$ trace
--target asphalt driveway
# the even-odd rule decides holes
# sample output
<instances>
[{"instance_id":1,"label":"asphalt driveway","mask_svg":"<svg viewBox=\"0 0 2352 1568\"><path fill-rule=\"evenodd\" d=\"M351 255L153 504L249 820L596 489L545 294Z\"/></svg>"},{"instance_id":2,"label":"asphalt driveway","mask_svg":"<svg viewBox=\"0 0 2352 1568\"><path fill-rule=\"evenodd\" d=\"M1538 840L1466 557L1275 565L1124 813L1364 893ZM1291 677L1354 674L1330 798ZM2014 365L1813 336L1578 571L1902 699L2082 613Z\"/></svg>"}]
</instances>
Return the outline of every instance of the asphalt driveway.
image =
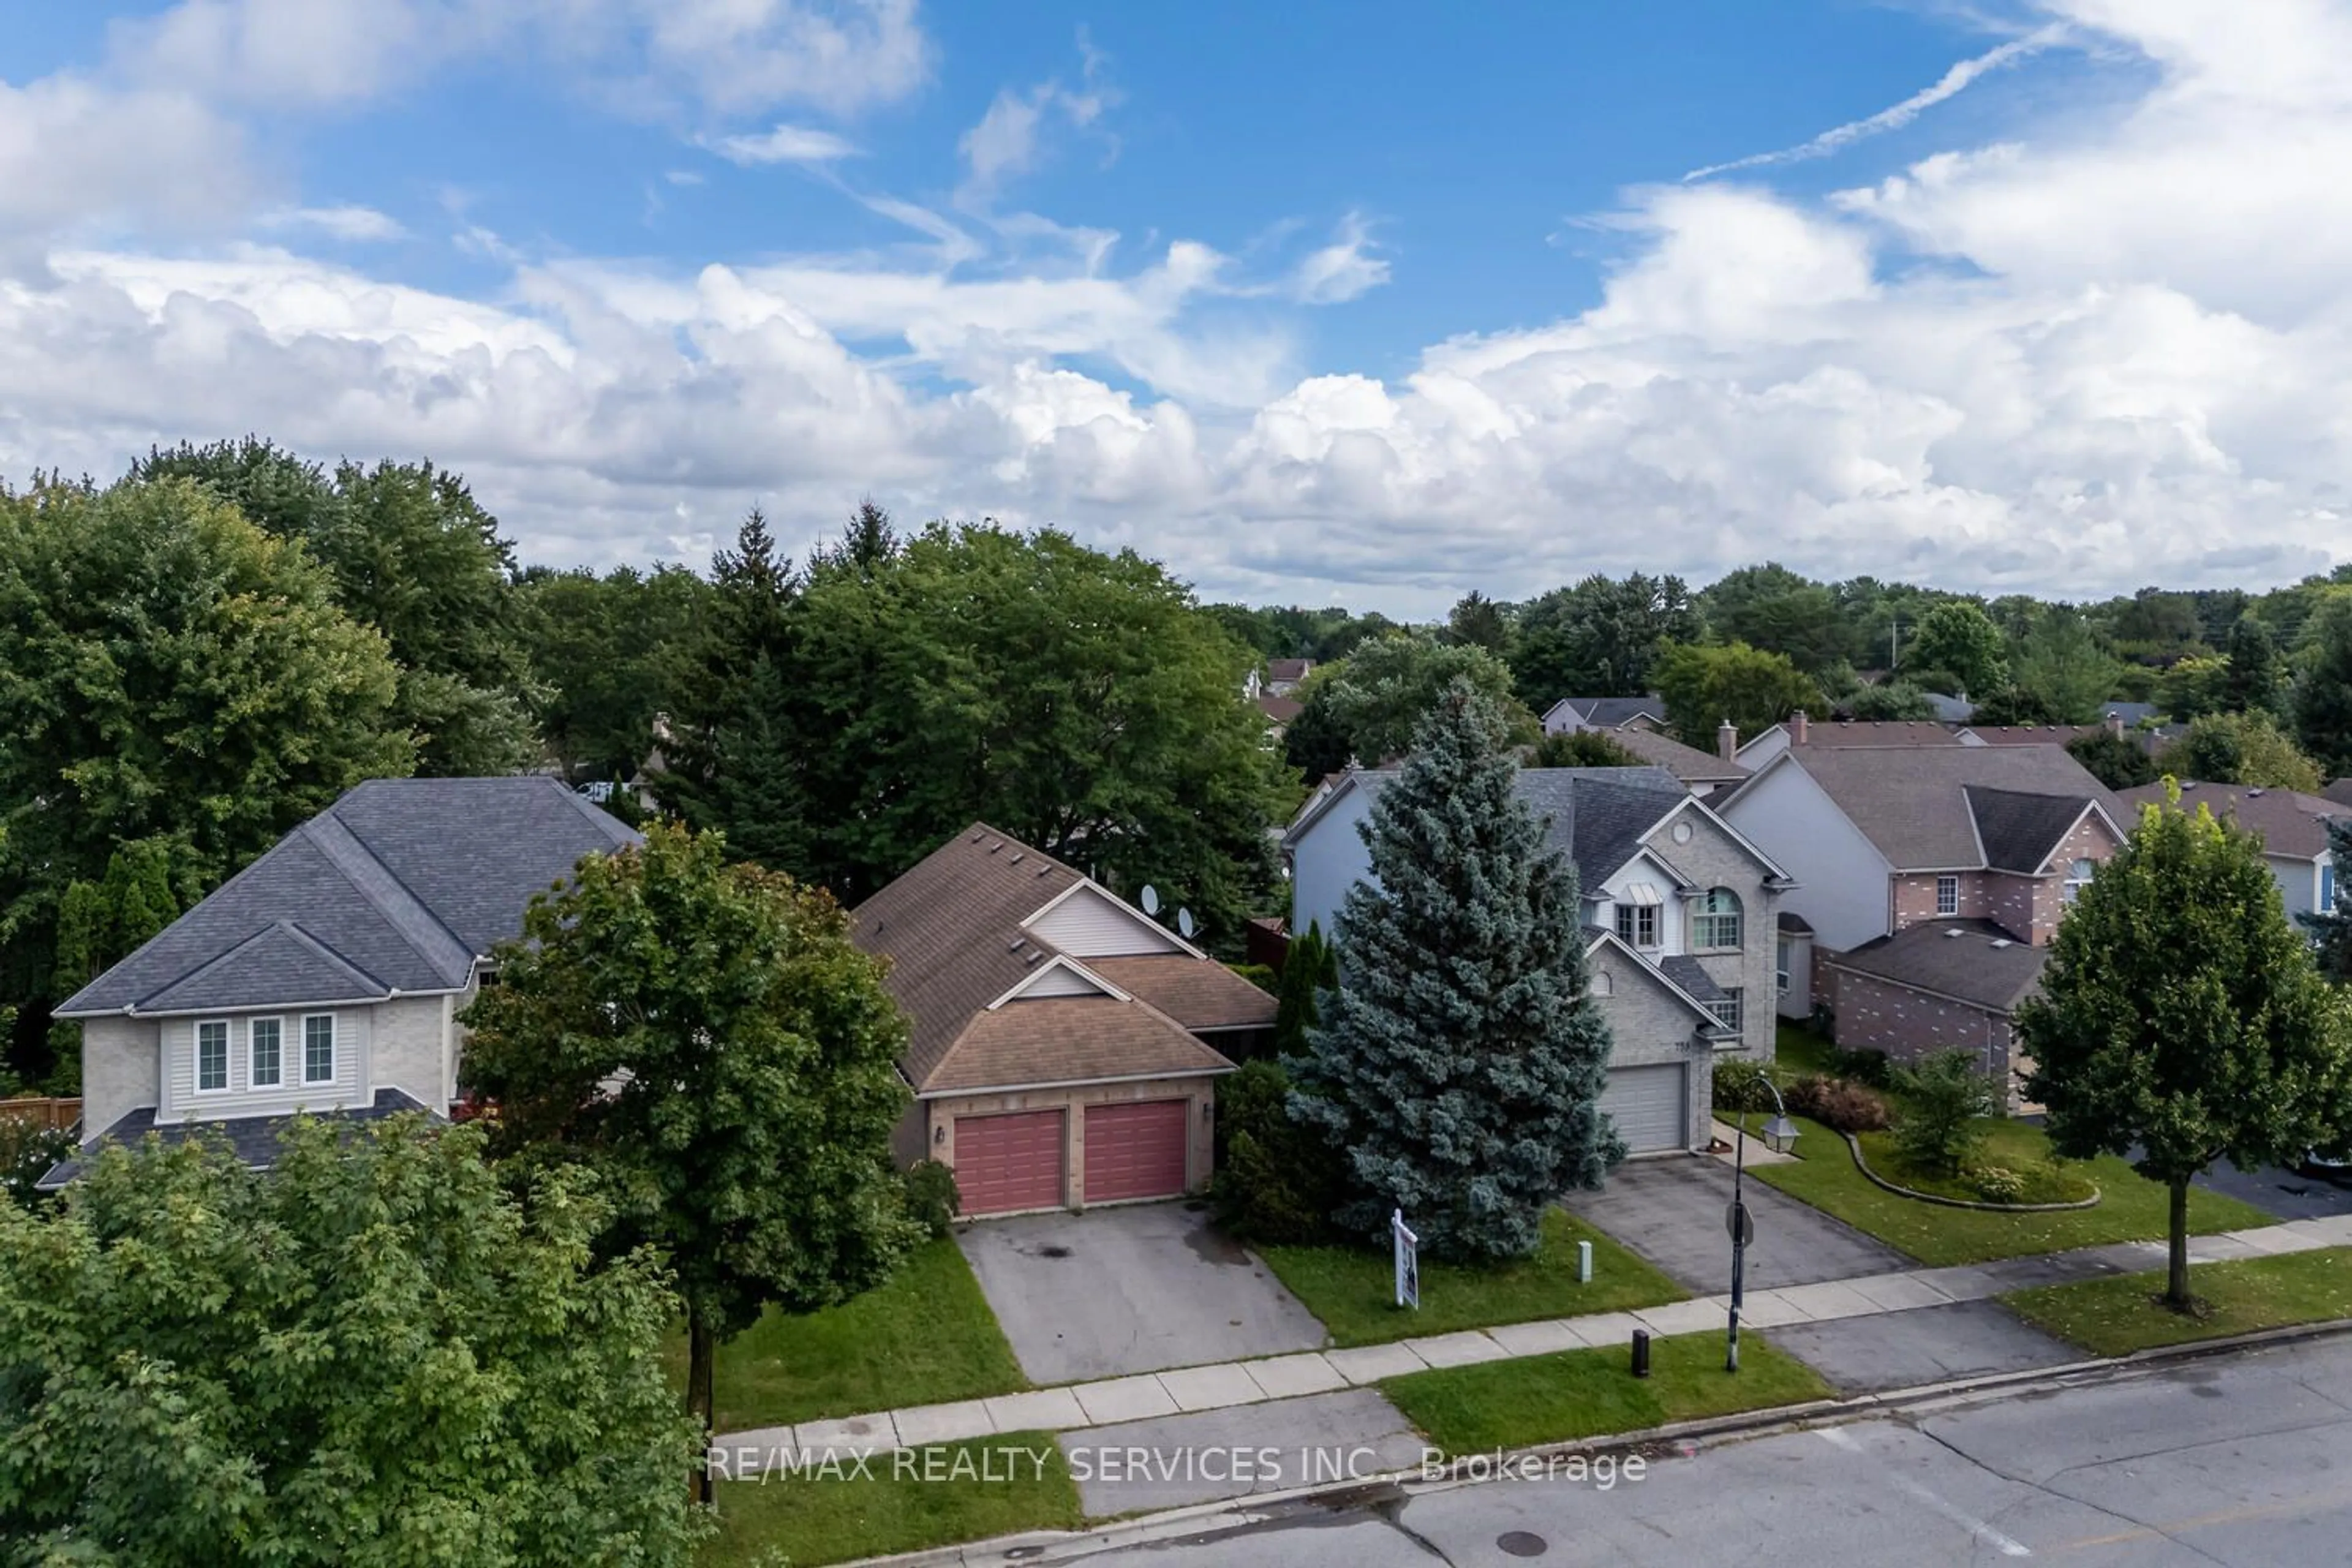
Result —
<instances>
[{"instance_id":1,"label":"asphalt driveway","mask_svg":"<svg viewBox=\"0 0 2352 1568\"><path fill-rule=\"evenodd\" d=\"M1713 1158L1669 1157L1627 1162L1612 1173L1602 1191L1573 1194L1564 1201L1569 1209L1651 1261L1676 1281L1703 1295L1729 1291L1732 1254L1725 1221L1735 1182L1732 1170ZM1842 1279L1913 1268L1914 1261L1846 1225L1758 1181L1748 1180L1743 1193L1754 1219L1755 1239L1747 1251L1746 1287L1753 1290Z\"/></svg>"},{"instance_id":2,"label":"asphalt driveway","mask_svg":"<svg viewBox=\"0 0 2352 1568\"><path fill-rule=\"evenodd\" d=\"M1254 1255L1210 1226L1205 1212L1171 1203L982 1221L961 1228L957 1239L1024 1373L1043 1384L1097 1379L1320 1348L1328 1338L1323 1327Z\"/></svg>"}]
</instances>

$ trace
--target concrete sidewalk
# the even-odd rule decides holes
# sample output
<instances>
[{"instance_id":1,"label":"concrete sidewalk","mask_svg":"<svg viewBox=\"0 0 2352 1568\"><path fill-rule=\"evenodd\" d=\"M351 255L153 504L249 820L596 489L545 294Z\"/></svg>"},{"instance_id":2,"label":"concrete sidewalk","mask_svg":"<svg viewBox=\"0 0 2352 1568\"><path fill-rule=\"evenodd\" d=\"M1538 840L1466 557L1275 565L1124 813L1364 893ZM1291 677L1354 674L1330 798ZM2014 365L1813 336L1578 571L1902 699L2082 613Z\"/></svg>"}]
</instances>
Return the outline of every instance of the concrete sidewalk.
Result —
<instances>
[{"instance_id":1,"label":"concrete sidewalk","mask_svg":"<svg viewBox=\"0 0 2352 1568\"><path fill-rule=\"evenodd\" d=\"M831 1448L842 1453L880 1451L1029 1430L1071 1431L1329 1393L1415 1372L1589 1348L1622 1347L1637 1327L1662 1336L1722 1328L1728 1299L1717 1294L1642 1310L1520 1323L1369 1345L1192 1367L968 1401L735 1433L714 1438L713 1446L757 1452L761 1468L782 1464L783 1455ZM2164 1265L2163 1242L2135 1242L1940 1268L1921 1268L1748 1293L1743 1305L1742 1326L1761 1330L1896 1313L1989 1299L2016 1289L2148 1270ZM2192 1262L2213 1262L2352 1245L2352 1215L2337 1215L2189 1238Z\"/></svg>"}]
</instances>

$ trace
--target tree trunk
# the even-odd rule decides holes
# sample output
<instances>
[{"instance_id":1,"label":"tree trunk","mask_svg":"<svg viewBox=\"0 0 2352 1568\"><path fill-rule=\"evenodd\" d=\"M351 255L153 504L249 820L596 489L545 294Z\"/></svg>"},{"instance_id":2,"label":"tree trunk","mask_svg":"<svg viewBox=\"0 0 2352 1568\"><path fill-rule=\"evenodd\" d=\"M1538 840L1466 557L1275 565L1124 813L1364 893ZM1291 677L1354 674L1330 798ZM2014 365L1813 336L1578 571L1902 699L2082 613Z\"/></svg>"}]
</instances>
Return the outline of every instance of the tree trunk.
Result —
<instances>
[{"instance_id":1,"label":"tree trunk","mask_svg":"<svg viewBox=\"0 0 2352 1568\"><path fill-rule=\"evenodd\" d=\"M714 1487L709 1463L708 1447L713 1429L715 1335L700 1310L689 1308L689 1336L688 1406L703 1441L703 1452L698 1455L694 1471L693 1494L698 1502L707 1506L714 1502Z\"/></svg>"},{"instance_id":2,"label":"tree trunk","mask_svg":"<svg viewBox=\"0 0 2352 1568\"><path fill-rule=\"evenodd\" d=\"M2169 1184L2169 1251L2168 1289L2165 1303L2176 1311L2189 1311L2192 1302L2189 1287L2188 1237L2189 1177L2174 1177Z\"/></svg>"}]
</instances>

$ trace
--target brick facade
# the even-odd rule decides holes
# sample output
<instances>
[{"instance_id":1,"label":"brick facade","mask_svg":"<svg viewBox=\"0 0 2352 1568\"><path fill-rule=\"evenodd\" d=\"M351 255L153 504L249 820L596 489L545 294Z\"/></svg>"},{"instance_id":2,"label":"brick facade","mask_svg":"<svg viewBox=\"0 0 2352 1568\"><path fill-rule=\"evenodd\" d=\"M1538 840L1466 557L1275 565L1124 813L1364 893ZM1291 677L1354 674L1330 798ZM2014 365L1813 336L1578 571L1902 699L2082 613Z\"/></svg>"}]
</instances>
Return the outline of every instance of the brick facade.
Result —
<instances>
[{"instance_id":1,"label":"brick facade","mask_svg":"<svg viewBox=\"0 0 2352 1568\"><path fill-rule=\"evenodd\" d=\"M1822 982L1816 991L1833 1011L1837 1044L1843 1048L1879 1050L1896 1061L1910 1062L1943 1049L1966 1048L1975 1057L1979 1070L2007 1086L2011 1110L2019 1104L2018 1081L2031 1065L2016 1056L2011 1024L2008 1015L1925 993L1880 977L1845 969L1829 960L1817 967Z\"/></svg>"}]
</instances>

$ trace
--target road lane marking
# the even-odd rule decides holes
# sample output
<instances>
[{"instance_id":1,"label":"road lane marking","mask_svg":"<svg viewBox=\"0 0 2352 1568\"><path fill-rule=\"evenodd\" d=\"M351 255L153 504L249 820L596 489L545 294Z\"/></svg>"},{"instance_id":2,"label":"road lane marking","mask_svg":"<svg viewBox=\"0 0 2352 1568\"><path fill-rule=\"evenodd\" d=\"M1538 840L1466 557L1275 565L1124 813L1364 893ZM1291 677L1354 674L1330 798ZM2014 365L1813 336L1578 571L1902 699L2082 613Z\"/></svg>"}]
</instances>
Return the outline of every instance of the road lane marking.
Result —
<instances>
[{"instance_id":1,"label":"road lane marking","mask_svg":"<svg viewBox=\"0 0 2352 1568\"><path fill-rule=\"evenodd\" d=\"M2021 1558L2033 1554L2028 1547L1987 1522L1966 1512L1921 1484L1882 1465L1887 1479L1895 1487L1940 1516L1966 1530L1971 1536L2000 1552L2004 1557ZM1816 1436L1846 1452L1864 1457L1866 1451L1841 1427L1816 1428Z\"/></svg>"}]
</instances>

